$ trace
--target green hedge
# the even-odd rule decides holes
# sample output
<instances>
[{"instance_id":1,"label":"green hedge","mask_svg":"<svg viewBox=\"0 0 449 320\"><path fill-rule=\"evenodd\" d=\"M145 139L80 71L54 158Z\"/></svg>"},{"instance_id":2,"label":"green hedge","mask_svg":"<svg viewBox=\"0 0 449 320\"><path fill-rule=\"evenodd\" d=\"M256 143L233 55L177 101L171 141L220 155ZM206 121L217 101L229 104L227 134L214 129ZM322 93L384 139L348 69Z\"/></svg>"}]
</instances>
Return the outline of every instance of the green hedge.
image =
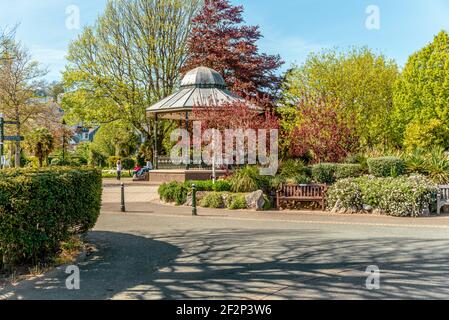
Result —
<instances>
[{"instance_id":1,"label":"green hedge","mask_svg":"<svg viewBox=\"0 0 449 320\"><path fill-rule=\"evenodd\" d=\"M397 177L405 173L406 164L404 160L400 158L396 157L383 157L379 158L373 158L367 160L368 165L370 174L376 177Z\"/></svg>"},{"instance_id":2,"label":"green hedge","mask_svg":"<svg viewBox=\"0 0 449 320\"><path fill-rule=\"evenodd\" d=\"M210 180L208 181L188 181L184 183L174 182L167 183L163 184L158 188L158 192L160 199L168 203L176 203L176 205L183 205L186 201L189 194L192 190L192 185L195 184L197 191L220 192L225 192L230 191L231 187L230 183L228 181L220 180L215 182L215 184Z\"/></svg>"},{"instance_id":3,"label":"green hedge","mask_svg":"<svg viewBox=\"0 0 449 320\"><path fill-rule=\"evenodd\" d=\"M100 212L102 188L101 172L93 169L79 168L75 169L67 168L51 168L53 169L7 170L0 172L0 255L7 264L11 265L22 262L35 262L51 257L58 251L60 243L67 240L73 234L85 233L95 225Z\"/></svg>"},{"instance_id":4,"label":"green hedge","mask_svg":"<svg viewBox=\"0 0 449 320\"><path fill-rule=\"evenodd\" d=\"M323 163L312 166L312 178L316 183L320 183L331 184L340 179L360 177L363 173L363 167L359 164L346 164L326 163Z\"/></svg>"},{"instance_id":5,"label":"green hedge","mask_svg":"<svg viewBox=\"0 0 449 320\"><path fill-rule=\"evenodd\" d=\"M407 177L404 176L396 178L377 178L363 177L352 179L343 179L334 184L327 192L327 200L328 208L332 209L337 206L343 210L347 209L353 211L362 211L364 205L368 205L386 215L399 216L410 216L414 217L422 215L423 209L431 205L433 197L437 189L427 178L420 176Z\"/></svg>"}]
</instances>

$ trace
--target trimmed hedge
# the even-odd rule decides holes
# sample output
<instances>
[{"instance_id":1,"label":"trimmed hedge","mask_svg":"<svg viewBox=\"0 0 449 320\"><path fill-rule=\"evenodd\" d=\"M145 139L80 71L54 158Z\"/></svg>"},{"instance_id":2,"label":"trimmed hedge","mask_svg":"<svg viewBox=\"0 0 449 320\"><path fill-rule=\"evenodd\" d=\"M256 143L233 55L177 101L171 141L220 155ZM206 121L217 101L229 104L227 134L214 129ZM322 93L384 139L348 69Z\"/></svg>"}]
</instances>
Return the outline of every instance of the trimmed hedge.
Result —
<instances>
[{"instance_id":1,"label":"trimmed hedge","mask_svg":"<svg viewBox=\"0 0 449 320\"><path fill-rule=\"evenodd\" d=\"M396 157L382 157L380 158L372 158L367 160L368 165L370 174L376 177L397 177L402 175L405 173L406 165L405 161L403 159Z\"/></svg>"},{"instance_id":2,"label":"trimmed hedge","mask_svg":"<svg viewBox=\"0 0 449 320\"><path fill-rule=\"evenodd\" d=\"M377 178L363 177L352 179L343 179L334 184L327 192L327 201L329 209L345 210L352 212L361 212L364 204L370 206L375 210L379 210L382 214L396 216L410 216L414 217L422 215L424 209L431 205L433 196L436 192L436 188L427 178L420 176L404 177L392 178L393 177L384 178Z\"/></svg>"},{"instance_id":3,"label":"trimmed hedge","mask_svg":"<svg viewBox=\"0 0 449 320\"><path fill-rule=\"evenodd\" d=\"M345 164L327 163L323 163L312 166L312 177L315 182L320 183L332 184L336 181L341 179L350 178L354 178L362 176L364 172L363 167L359 164Z\"/></svg>"},{"instance_id":4,"label":"trimmed hedge","mask_svg":"<svg viewBox=\"0 0 449 320\"><path fill-rule=\"evenodd\" d=\"M176 203L176 205L183 205L186 201L189 194L192 190L192 184L195 184L197 191L218 192L225 192L230 191L231 187L230 183L226 181L222 180L216 181L215 184L210 180L208 181L188 181L184 183L177 182L173 182L162 184L158 189L158 193L162 201L169 203Z\"/></svg>"},{"instance_id":5,"label":"trimmed hedge","mask_svg":"<svg viewBox=\"0 0 449 320\"><path fill-rule=\"evenodd\" d=\"M69 239L71 235L85 233L94 226L100 213L102 188L102 181L101 172L97 170L84 168L50 168L52 169L10 170L0 172L0 258L0 267L3 260L8 265L24 262L36 262L52 257L59 249L60 243Z\"/></svg>"}]
</instances>

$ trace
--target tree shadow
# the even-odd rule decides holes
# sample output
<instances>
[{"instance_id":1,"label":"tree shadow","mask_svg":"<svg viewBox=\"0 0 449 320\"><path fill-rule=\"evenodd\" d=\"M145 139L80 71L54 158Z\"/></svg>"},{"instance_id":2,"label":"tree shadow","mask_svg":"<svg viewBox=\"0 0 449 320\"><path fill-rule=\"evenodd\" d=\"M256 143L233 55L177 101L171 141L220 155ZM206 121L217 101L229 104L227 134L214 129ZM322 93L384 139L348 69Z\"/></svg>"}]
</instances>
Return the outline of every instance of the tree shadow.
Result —
<instances>
[{"instance_id":1,"label":"tree shadow","mask_svg":"<svg viewBox=\"0 0 449 320\"><path fill-rule=\"evenodd\" d=\"M215 299L429 299L449 298L449 239L396 238L382 237L355 239L346 239L340 234L327 235L317 229L308 231L268 229L223 229L203 230L199 228L158 234L149 239L142 236L104 232L92 232L88 238L98 246L99 251L80 264L81 272L81 291L70 291L65 288L65 275L63 271L20 285L6 293L0 291L0 296L10 294L12 299ZM366 287L366 267L377 265L381 271L381 289L369 291Z\"/></svg>"}]
</instances>

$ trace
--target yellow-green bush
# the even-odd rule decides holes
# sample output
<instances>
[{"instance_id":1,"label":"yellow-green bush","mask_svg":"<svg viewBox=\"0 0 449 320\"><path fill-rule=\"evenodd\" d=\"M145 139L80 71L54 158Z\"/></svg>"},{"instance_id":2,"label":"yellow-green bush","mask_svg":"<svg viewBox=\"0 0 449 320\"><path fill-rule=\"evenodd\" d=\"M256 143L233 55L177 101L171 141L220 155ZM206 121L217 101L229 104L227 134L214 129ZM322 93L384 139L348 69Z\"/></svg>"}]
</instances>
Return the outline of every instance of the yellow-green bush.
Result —
<instances>
[{"instance_id":1,"label":"yellow-green bush","mask_svg":"<svg viewBox=\"0 0 449 320\"><path fill-rule=\"evenodd\" d=\"M54 168L50 169L32 169L8 170L0 172L0 255L1 261L11 264L22 262L35 262L50 257L58 251L60 243L68 239L71 235L85 233L95 225L100 212L101 203L102 183L101 173L97 170L84 168Z\"/></svg>"}]
</instances>

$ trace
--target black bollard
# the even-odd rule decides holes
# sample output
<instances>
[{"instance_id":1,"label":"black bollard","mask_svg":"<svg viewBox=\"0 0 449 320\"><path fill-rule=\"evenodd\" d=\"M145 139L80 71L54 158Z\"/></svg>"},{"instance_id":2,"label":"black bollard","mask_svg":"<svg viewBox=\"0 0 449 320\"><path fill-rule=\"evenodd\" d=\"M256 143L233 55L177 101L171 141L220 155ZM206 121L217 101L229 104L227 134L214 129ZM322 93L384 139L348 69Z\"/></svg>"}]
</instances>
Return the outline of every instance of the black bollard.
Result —
<instances>
[{"instance_id":1,"label":"black bollard","mask_svg":"<svg viewBox=\"0 0 449 320\"><path fill-rule=\"evenodd\" d=\"M125 187L124 183L121 183L121 212L126 212L125 201Z\"/></svg>"},{"instance_id":2,"label":"black bollard","mask_svg":"<svg viewBox=\"0 0 449 320\"><path fill-rule=\"evenodd\" d=\"M197 212L196 195L197 189L195 184L193 184L192 187L192 214L193 216L197 216L198 215Z\"/></svg>"}]
</instances>

